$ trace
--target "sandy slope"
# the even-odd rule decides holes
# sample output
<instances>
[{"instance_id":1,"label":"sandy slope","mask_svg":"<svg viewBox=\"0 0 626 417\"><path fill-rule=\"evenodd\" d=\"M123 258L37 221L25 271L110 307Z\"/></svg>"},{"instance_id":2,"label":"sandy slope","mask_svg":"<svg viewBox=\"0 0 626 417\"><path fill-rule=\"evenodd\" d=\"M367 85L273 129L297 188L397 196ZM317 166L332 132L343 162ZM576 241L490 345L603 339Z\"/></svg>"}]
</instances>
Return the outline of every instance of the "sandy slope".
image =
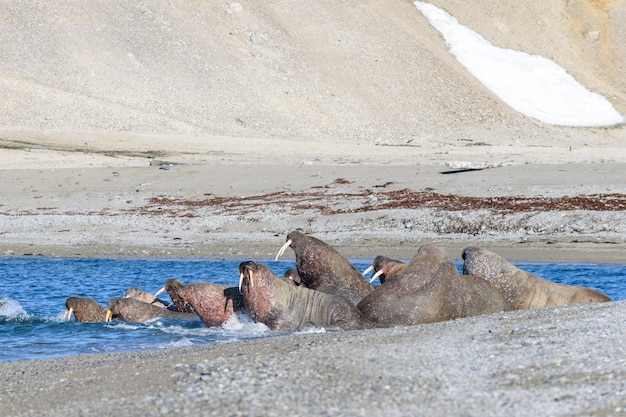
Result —
<instances>
[{"instance_id":1,"label":"sandy slope","mask_svg":"<svg viewBox=\"0 0 626 417\"><path fill-rule=\"evenodd\" d=\"M0 86L3 102L0 125L6 129L81 133L87 139L90 133L171 133L196 136L278 137L301 140L407 144L435 141L453 142L465 138L511 143L544 143L553 138L585 137L592 141L624 137L623 129L594 131L546 126L512 111L472 77L450 56L441 38L409 0L291 2L287 1L198 2L176 1L165 3L143 2L48 2L43 0L25 3L6 2L0 6L3 28L0 38ZM620 1L576 1L555 5L535 0L513 7L494 0L473 2L435 1L496 45L543 55L556 61L589 88L606 96L620 112L626 113L625 38L625 4Z\"/></svg>"}]
</instances>

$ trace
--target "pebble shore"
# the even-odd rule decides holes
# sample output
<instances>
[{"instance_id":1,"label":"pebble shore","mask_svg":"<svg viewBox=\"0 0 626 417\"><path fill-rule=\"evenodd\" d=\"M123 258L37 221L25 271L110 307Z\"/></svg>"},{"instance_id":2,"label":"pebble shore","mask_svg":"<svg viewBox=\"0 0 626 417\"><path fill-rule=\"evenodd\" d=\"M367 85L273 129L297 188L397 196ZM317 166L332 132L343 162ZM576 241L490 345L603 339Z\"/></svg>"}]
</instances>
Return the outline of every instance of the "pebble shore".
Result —
<instances>
[{"instance_id":1,"label":"pebble shore","mask_svg":"<svg viewBox=\"0 0 626 417\"><path fill-rule=\"evenodd\" d=\"M360 331L293 334L208 346L130 353L79 356L40 361L9 362L0 364L0 381L4 392L0 400L0 416L90 415L113 416L125 415L306 416L404 416L408 415L501 416L573 415L586 416L626 416L626 352L623 324L626 319L626 301L583 306L517 311L418 326Z\"/></svg>"}]
</instances>

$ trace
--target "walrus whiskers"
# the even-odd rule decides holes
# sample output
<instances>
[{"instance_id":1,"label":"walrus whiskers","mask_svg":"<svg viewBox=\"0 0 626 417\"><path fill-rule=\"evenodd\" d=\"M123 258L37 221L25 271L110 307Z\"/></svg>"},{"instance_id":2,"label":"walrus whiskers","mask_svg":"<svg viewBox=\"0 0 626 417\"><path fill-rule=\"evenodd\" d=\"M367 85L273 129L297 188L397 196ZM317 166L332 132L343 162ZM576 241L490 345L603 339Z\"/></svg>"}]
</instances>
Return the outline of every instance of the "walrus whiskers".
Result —
<instances>
[{"instance_id":1,"label":"walrus whiskers","mask_svg":"<svg viewBox=\"0 0 626 417\"><path fill-rule=\"evenodd\" d=\"M281 255L285 252L287 248L291 245L292 241L291 239L288 239L285 243L280 249L275 258L275 261L277 261Z\"/></svg>"}]
</instances>

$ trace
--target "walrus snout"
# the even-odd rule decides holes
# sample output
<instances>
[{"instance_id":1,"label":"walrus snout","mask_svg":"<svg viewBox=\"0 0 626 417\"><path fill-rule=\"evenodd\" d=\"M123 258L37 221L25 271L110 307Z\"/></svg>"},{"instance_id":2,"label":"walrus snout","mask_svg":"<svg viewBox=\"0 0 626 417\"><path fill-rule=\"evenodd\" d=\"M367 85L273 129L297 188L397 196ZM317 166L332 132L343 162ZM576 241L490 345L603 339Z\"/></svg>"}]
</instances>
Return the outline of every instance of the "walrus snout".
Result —
<instances>
[{"instance_id":1,"label":"walrus snout","mask_svg":"<svg viewBox=\"0 0 626 417\"><path fill-rule=\"evenodd\" d=\"M242 292L242 287L244 279L248 279L250 283L250 288L253 288L252 274L256 272L259 268L259 266L256 262L252 261L247 261L240 263L239 268L240 276L239 283L238 287L240 292Z\"/></svg>"},{"instance_id":2,"label":"walrus snout","mask_svg":"<svg viewBox=\"0 0 626 417\"><path fill-rule=\"evenodd\" d=\"M470 269L470 265L469 265L472 261L473 258L475 258L476 253L480 251L480 248L476 247L466 247L462 252L462 258L464 262L462 269L462 273L465 275L470 275L474 274L468 269Z\"/></svg>"}]
</instances>

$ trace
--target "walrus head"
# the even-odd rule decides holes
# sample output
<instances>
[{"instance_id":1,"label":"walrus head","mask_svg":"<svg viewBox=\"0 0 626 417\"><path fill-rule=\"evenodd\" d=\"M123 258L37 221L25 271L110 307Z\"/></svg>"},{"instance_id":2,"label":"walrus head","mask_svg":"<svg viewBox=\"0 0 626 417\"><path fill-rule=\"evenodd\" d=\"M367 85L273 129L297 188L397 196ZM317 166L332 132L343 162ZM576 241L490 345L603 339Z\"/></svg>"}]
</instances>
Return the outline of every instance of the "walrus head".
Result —
<instances>
[{"instance_id":1,"label":"walrus head","mask_svg":"<svg viewBox=\"0 0 626 417\"><path fill-rule=\"evenodd\" d=\"M259 270L259 264L253 261L242 262L239 266L240 278L238 287L240 292L242 292L242 288L245 282L251 289L254 287L253 277L254 273Z\"/></svg>"},{"instance_id":2,"label":"walrus head","mask_svg":"<svg viewBox=\"0 0 626 417\"><path fill-rule=\"evenodd\" d=\"M364 276L373 270L376 271L369 281L370 283L374 282L376 278L380 278L380 283L383 284L389 276L394 274L400 270L406 265L404 262L392 259L386 256L378 255L374 260L372 265L362 272Z\"/></svg>"},{"instance_id":3,"label":"walrus head","mask_svg":"<svg viewBox=\"0 0 626 417\"><path fill-rule=\"evenodd\" d=\"M87 297L69 297L66 301L66 310L63 316L65 320L70 320L73 313L77 322L99 322L106 321L106 309L94 300Z\"/></svg>"}]
</instances>

